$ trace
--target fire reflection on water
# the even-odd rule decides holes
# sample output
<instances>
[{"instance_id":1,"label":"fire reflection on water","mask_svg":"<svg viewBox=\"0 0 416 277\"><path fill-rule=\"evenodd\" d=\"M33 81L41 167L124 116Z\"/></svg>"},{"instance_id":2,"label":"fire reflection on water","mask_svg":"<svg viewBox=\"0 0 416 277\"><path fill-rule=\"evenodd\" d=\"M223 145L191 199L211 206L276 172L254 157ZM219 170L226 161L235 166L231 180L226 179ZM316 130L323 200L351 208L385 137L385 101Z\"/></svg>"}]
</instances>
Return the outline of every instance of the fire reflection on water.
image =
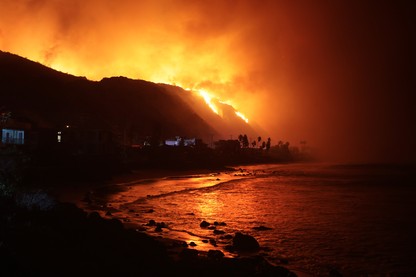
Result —
<instances>
[{"instance_id":1,"label":"fire reflection on water","mask_svg":"<svg viewBox=\"0 0 416 277\"><path fill-rule=\"evenodd\" d=\"M147 232L152 235L184 241L189 245L194 242L197 246L189 246L201 251L218 250L230 242L230 238L226 239L224 235L231 231L225 223L228 214L234 214L239 211L231 211L227 209L226 201L217 190L219 186L232 180L242 178L231 173L213 173L204 175L186 176L175 176L158 179L149 179L114 185L112 193L105 192L103 198L95 202L100 205L85 207L91 209L98 209L104 217L111 217L121 219L126 226ZM156 226L148 224L152 220L167 225L161 230L156 230ZM203 220L210 222L210 226L203 228L199 225ZM230 258L236 255L232 253L223 253ZM97 198L100 193L96 192Z\"/></svg>"},{"instance_id":2,"label":"fire reflection on water","mask_svg":"<svg viewBox=\"0 0 416 277\"><path fill-rule=\"evenodd\" d=\"M224 214L224 204L218 197L217 192L213 191L214 192L205 193L202 197L198 197L198 202L196 202L196 206L195 208L196 212L196 216L200 217L201 218L205 218L211 220L215 220L215 216L219 214Z\"/></svg>"},{"instance_id":3,"label":"fire reflection on water","mask_svg":"<svg viewBox=\"0 0 416 277\"><path fill-rule=\"evenodd\" d=\"M347 276L384 276L386 272L403 272L402 276L414 276L416 262L413 249L416 226L414 219L415 209L414 201L416 190L413 184L414 171L393 167L352 166L300 164L250 167L256 174L244 177L227 174L190 176L182 178L169 178L124 185L125 190L115 192L98 207L103 215L110 209L112 214L107 216L118 218L150 234L184 241L191 247L198 250L220 250L227 255L233 255L222 248L231 242L230 236L239 231L255 236L261 247L261 253L277 265L281 260L288 261L291 268L309 272L313 276L327 276L328 268L338 268ZM145 226L152 219L167 225L158 233L155 226ZM204 228L199 225L204 220L212 224ZM214 224L215 221L226 225ZM196 246L190 246L193 241Z\"/></svg>"}]
</instances>

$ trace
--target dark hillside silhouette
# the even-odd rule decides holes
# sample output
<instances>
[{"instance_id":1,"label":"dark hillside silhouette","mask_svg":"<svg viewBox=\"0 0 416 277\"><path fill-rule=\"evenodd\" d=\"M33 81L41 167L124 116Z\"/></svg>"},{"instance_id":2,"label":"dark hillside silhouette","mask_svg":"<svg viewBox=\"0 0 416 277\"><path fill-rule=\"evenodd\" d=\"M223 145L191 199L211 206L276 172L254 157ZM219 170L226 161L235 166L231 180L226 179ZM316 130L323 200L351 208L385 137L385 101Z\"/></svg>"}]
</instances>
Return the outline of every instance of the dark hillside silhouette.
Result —
<instances>
[{"instance_id":1,"label":"dark hillside silhouette","mask_svg":"<svg viewBox=\"0 0 416 277\"><path fill-rule=\"evenodd\" d=\"M2 125L2 147L19 142L31 155L31 169L28 174L28 178L37 182L44 182L44 176L51 176L51 179L69 179L67 172L71 172L70 177L77 180L104 178L129 168L140 168L157 167L181 169L198 168L217 168L229 164L263 162L268 162L276 159L261 152L264 148L271 149L270 154L276 154L278 161L282 161L282 153L266 146L266 140L258 141L255 151L249 147L258 134L252 127L236 115L236 111L232 106L222 103L217 103L221 116L215 114L197 94L179 87L120 77L105 78L100 81L92 81L60 72L10 53L0 52L0 106L5 114L10 114L11 118ZM165 144L173 138L191 139L194 144L190 147L180 147L173 149ZM237 140L240 134L244 134L245 144ZM228 142L232 142L239 149L229 149ZM284 154L284 162L293 159L289 154Z\"/></svg>"},{"instance_id":2,"label":"dark hillside silhouette","mask_svg":"<svg viewBox=\"0 0 416 277\"><path fill-rule=\"evenodd\" d=\"M105 78L99 82L90 81L82 77L77 77L56 71L42 65L8 53L0 52L0 83L1 87L0 100L1 105L12 111L22 114L30 114L29 119L36 119L50 126L73 124L79 121L80 115L86 116L98 125L116 126L126 131L135 131L138 135L147 136L157 134L164 137L168 137L177 135L197 137L207 139L213 134L217 135L218 131L212 126L201 118L190 105L176 95L167 92L163 86L142 80L134 80L122 77Z\"/></svg>"}]
</instances>

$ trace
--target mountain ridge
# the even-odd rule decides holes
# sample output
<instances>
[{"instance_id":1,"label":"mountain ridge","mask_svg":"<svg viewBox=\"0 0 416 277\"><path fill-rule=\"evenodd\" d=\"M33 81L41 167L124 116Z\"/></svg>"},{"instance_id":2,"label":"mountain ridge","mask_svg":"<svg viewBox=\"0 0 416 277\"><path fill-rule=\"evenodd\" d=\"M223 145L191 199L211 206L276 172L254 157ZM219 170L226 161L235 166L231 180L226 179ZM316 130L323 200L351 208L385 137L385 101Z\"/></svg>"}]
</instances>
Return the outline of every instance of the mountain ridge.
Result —
<instances>
[{"instance_id":1,"label":"mountain ridge","mask_svg":"<svg viewBox=\"0 0 416 277\"><path fill-rule=\"evenodd\" d=\"M255 131L242 120L236 117L227 121L211 111L202 98L191 92L178 87L166 84L159 84L144 80L132 79L122 76L106 77L99 81L92 81L85 78L58 71L41 64L11 53L0 51L0 82L1 88L0 105L18 113L35 115L43 121L45 125L54 126L74 123L80 115L85 115L98 124L109 126L118 125L128 131L136 133L141 136L159 136L165 138L176 136L197 137L207 142L214 138L223 139L230 135L237 137L239 133Z\"/></svg>"}]
</instances>

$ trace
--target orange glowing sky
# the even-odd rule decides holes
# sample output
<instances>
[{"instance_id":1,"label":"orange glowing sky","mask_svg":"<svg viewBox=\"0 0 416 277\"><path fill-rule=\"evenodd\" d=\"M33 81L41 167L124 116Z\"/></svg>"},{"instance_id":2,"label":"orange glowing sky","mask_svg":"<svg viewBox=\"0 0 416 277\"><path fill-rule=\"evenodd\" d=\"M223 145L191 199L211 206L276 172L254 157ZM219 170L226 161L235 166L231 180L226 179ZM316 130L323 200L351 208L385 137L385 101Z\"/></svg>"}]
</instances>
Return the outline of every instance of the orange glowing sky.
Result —
<instances>
[{"instance_id":1,"label":"orange glowing sky","mask_svg":"<svg viewBox=\"0 0 416 277\"><path fill-rule=\"evenodd\" d=\"M34 60L61 71L95 80L111 76L120 76L178 85L189 89L207 91L210 96L231 104L252 122L260 125L267 133L260 135L291 142L295 145L301 140L306 140L312 145L325 150L326 157L348 160L381 159L387 156L394 160L403 158L403 149L392 149L390 142L397 141L404 145L411 142L413 131L407 120L413 113L408 105L410 85L414 76L412 54L412 15L407 6L400 4L386 4L368 1L346 1L340 4L329 1L220 0L206 1L176 0L69 0L0 0L0 49Z\"/></svg>"}]
</instances>

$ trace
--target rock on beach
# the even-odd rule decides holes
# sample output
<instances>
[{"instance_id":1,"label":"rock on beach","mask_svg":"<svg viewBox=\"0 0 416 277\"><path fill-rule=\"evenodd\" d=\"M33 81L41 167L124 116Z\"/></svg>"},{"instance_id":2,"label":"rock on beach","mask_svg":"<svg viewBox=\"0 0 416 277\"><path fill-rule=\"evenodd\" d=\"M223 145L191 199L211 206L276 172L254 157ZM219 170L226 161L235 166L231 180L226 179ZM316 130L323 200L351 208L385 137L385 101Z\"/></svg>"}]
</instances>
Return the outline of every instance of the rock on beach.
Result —
<instances>
[{"instance_id":1,"label":"rock on beach","mask_svg":"<svg viewBox=\"0 0 416 277\"><path fill-rule=\"evenodd\" d=\"M186 243L168 243L156 237L152 237L143 232L128 227L119 220L103 217L97 212L87 212L70 203L58 203L52 208L47 210L25 209L9 203L7 207L2 207L0 213L0 276L159 276L245 276L249 277L284 276L295 276L287 269L271 265L263 258L256 257L246 258L226 258L220 250L213 250L206 253L188 247ZM253 237L236 232L233 241L233 247L237 250L258 250L258 243ZM149 225L165 228L165 224L151 221ZM172 247L179 250L172 252Z\"/></svg>"}]
</instances>

